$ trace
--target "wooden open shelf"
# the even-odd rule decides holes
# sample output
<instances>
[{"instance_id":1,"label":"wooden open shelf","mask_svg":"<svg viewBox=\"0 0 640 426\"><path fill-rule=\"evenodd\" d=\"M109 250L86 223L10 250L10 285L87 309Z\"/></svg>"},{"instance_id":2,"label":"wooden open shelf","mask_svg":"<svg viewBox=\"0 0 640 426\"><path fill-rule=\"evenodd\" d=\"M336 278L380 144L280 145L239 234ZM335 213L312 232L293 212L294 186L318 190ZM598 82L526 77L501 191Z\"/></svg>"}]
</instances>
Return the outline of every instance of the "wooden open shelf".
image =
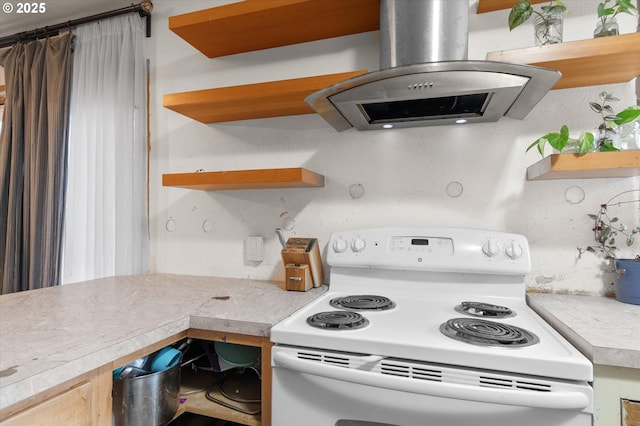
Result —
<instances>
[{"instance_id":1,"label":"wooden open shelf","mask_svg":"<svg viewBox=\"0 0 640 426\"><path fill-rule=\"evenodd\" d=\"M495 11L505 9L511 9L518 0L478 0L478 3L476 13L483 13ZM548 0L530 0L530 4L534 4L548 2Z\"/></svg>"},{"instance_id":2,"label":"wooden open shelf","mask_svg":"<svg viewBox=\"0 0 640 426\"><path fill-rule=\"evenodd\" d=\"M324 187L324 177L318 174L303 168L280 168L276 169L241 170L231 171L182 173L178 174L163 174L163 186L170 186L200 190L227 190L250 189L320 187Z\"/></svg>"},{"instance_id":3,"label":"wooden open shelf","mask_svg":"<svg viewBox=\"0 0 640 426\"><path fill-rule=\"evenodd\" d=\"M505 51L491 52L486 55L487 60L539 66L558 70L562 73L562 77L553 88L558 89L627 82L640 75L640 33L632 33L623 35L599 38Z\"/></svg>"},{"instance_id":4,"label":"wooden open shelf","mask_svg":"<svg viewBox=\"0 0 640 426\"><path fill-rule=\"evenodd\" d=\"M309 94L343 80L366 73L366 69L350 72L254 84L217 88L163 95L163 106L205 124L250 119L315 113L304 101Z\"/></svg>"},{"instance_id":5,"label":"wooden open shelf","mask_svg":"<svg viewBox=\"0 0 640 426\"><path fill-rule=\"evenodd\" d=\"M582 156L575 154L553 154L542 159L527 168L527 180L571 179L625 177L640 176L640 150L627 150L615 152L600 152L588 153Z\"/></svg>"},{"instance_id":6,"label":"wooden open shelf","mask_svg":"<svg viewBox=\"0 0 640 426\"><path fill-rule=\"evenodd\" d=\"M379 0L270 0L268 1L244 1L185 14L169 17L169 28L206 56L210 58L275 47L376 30L379 28Z\"/></svg>"}]
</instances>

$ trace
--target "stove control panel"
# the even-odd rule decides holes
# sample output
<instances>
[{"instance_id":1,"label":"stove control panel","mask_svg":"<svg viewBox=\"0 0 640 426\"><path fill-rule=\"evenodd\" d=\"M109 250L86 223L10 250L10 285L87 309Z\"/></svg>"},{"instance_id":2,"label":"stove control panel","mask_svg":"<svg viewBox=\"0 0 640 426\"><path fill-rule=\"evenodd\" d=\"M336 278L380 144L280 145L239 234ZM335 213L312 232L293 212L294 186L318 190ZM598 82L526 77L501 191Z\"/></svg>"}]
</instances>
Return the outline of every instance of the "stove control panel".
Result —
<instances>
[{"instance_id":1,"label":"stove control panel","mask_svg":"<svg viewBox=\"0 0 640 426\"><path fill-rule=\"evenodd\" d=\"M449 228L371 228L332 233L327 252L327 262L331 266L357 267L458 272L508 274L527 274L531 268L528 242L523 235L484 230Z\"/></svg>"}]
</instances>

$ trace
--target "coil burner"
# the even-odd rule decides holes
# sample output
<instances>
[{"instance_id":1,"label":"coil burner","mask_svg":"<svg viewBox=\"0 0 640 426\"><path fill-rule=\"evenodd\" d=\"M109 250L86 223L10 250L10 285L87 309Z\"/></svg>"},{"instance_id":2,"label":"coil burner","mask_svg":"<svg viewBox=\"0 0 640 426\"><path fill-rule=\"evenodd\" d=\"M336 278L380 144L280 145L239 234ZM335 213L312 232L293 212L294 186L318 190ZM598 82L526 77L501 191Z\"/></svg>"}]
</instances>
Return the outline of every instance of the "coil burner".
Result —
<instances>
[{"instance_id":1,"label":"coil burner","mask_svg":"<svg viewBox=\"0 0 640 426\"><path fill-rule=\"evenodd\" d=\"M388 298L383 296L373 295L349 295L351 296L340 297L330 300L331 306L350 310L375 310L380 311L395 308L395 303Z\"/></svg>"},{"instance_id":2,"label":"coil burner","mask_svg":"<svg viewBox=\"0 0 640 426\"><path fill-rule=\"evenodd\" d=\"M519 348L533 345L539 342L539 338L534 334L521 328L506 324L481 319L471 318L454 318L447 321L440 326L440 331L446 336L463 342L481 346L485 346L511 348Z\"/></svg>"},{"instance_id":3,"label":"coil burner","mask_svg":"<svg viewBox=\"0 0 640 426\"><path fill-rule=\"evenodd\" d=\"M307 323L312 326L318 328L336 330L353 330L365 327L369 324L369 321L359 313L347 311L330 311L317 313L307 318Z\"/></svg>"},{"instance_id":4,"label":"coil burner","mask_svg":"<svg viewBox=\"0 0 640 426\"><path fill-rule=\"evenodd\" d=\"M510 308L498 305L480 302L465 301L455 307L455 310L460 313L476 317L497 318L505 318L512 317L516 315Z\"/></svg>"}]
</instances>

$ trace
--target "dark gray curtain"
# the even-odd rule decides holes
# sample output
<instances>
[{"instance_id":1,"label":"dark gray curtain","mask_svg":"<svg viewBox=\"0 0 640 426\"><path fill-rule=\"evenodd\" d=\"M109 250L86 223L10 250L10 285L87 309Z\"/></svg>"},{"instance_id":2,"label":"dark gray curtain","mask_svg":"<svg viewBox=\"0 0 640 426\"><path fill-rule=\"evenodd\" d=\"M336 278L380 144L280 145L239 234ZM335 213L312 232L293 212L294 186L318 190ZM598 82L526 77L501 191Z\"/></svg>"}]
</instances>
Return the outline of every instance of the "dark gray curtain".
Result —
<instances>
[{"instance_id":1,"label":"dark gray curtain","mask_svg":"<svg viewBox=\"0 0 640 426\"><path fill-rule=\"evenodd\" d=\"M68 128L73 35L69 34L44 40L19 43L0 54L0 63L5 69L6 99L0 146L0 273L2 294L51 286L59 284L62 240L62 228Z\"/></svg>"}]
</instances>

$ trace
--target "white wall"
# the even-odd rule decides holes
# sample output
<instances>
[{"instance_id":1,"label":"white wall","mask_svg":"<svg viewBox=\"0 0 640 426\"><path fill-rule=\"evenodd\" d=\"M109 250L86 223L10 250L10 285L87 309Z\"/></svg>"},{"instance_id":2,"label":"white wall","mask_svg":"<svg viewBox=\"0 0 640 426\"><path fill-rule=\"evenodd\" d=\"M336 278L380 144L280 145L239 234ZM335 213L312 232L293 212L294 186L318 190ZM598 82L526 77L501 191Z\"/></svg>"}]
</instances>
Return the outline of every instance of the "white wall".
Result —
<instances>
[{"instance_id":1,"label":"white wall","mask_svg":"<svg viewBox=\"0 0 640 426\"><path fill-rule=\"evenodd\" d=\"M524 121L505 118L496 123L383 131L338 133L315 114L204 125L162 107L162 94L364 69L375 70L378 66L378 32L373 32L279 48L208 59L166 28L168 16L220 5L229 1L157 0L153 14L153 36L148 43L148 54L151 59L151 115L152 141L150 179L152 272L272 279L282 279L284 274L274 228L294 224L289 236L317 237L324 248L331 231L356 227L406 225L488 228L525 234L530 240L534 270L527 278L528 287L546 290L595 293L606 292L609 280L602 277L599 260L590 254L576 262L577 246L590 244L590 220L585 216L617 192L640 187L639 178L539 181L525 181L526 167L539 159L537 152L524 153L529 143L546 132L557 131L564 122L577 131L594 129L599 119L587 106L604 89L621 97L620 109L635 102L634 83L551 91ZM161 186L161 174L204 170L211 171L302 166L326 176L324 188L229 191L197 191ZM532 46L531 24L526 24L510 33L506 24L508 10L477 15L471 0L469 59L484 59L486 52ZM595 22L596 0L566 1L571 13L565 22L565 41L590 38ZM256 264L244 261L243 246L247 235L262 235L265 239L265 260ZM447 185L458 181L464 190L458 198L447 195ZM352 199L348 188L356 183L364 187L364 197ZM635 31L635 18L621 19L622 33ZM627 207L628 215L639 223L640 209ZM585 200L575 203L574 193L583 191Z\"/></svg>"}]
</instances>

